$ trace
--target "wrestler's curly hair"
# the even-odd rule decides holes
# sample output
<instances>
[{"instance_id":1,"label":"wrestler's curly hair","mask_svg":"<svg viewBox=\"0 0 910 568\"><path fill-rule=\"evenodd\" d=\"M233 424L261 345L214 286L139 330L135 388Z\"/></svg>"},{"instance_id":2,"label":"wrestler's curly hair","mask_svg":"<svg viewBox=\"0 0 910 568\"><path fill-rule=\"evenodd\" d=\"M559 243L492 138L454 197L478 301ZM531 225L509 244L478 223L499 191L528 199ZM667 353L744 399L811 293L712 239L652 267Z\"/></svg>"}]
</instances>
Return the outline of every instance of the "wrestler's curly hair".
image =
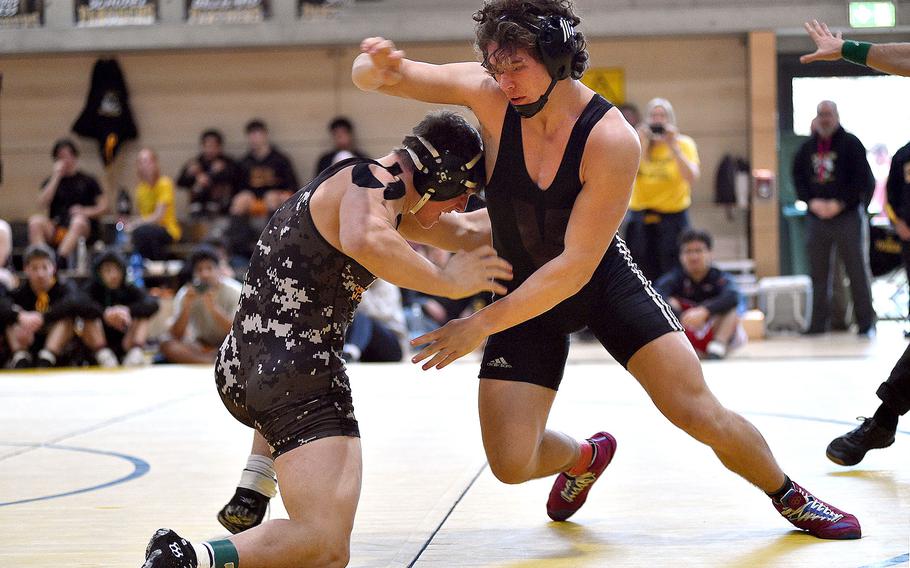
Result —
<instances>
[{"instance_id":1,"label":"wrestler's curly hair","mask_svg":"<svg viewBox=\"0 0 910 568\"><path fill-rule=\"evenodd\" d=\"M487 68L490 59L502 60L506 59L519 49L525 49L538 61L543 61L537 46L537 35L529 27L539 25L538 18L542 16L556 15L565 18L574 28L581 22L575 11L571 0L485 0L483 7L472 16L475 21L475 48ZM578 49L571 66L571 78L580 79L588 66L589 55L586 49L586 43L583 33L575 31ZM488 47L495 42L498 47L494 53L488 53Z\"/></svg>"}]
</instances>

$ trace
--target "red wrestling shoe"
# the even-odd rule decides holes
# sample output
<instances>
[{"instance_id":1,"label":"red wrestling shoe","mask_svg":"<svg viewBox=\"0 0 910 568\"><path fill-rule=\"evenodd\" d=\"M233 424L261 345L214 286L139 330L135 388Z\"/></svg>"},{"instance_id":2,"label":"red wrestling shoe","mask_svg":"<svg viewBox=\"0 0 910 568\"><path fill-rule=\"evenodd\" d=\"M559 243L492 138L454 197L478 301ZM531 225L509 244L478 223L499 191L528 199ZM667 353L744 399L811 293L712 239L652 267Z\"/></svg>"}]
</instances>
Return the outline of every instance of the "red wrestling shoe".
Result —
<instances>
[{"instance_id":1,"label":"red wrestling shoe","mask_svg":"<svg viewBox=\"0 0 910 568\"><path fill-rule=\"evenodd\" d=\"M825 539L857 539L861 537L861 527L855 516L840 510L820 500L791 480L791 487L779 500L772 499L773 504L780 514L795 526L818 538Z\"/></svg>"},{"instance_id":2,"label":"red wrestling shoe","mask_svg":"<svg viewBox=\"0 0 910 568\"><path fill-rule=\"evenodd\" d=\"M617 443L614 437L606 432L599 432L587 440L594 447L594 455L591 465L585 473L574 477L564 473L559 474L551 490L547 504L547 514L553 521L564 521L574 514L585 502L589 491L594 482L599 479L615 454Z\"/></svg>"}]
</instances>

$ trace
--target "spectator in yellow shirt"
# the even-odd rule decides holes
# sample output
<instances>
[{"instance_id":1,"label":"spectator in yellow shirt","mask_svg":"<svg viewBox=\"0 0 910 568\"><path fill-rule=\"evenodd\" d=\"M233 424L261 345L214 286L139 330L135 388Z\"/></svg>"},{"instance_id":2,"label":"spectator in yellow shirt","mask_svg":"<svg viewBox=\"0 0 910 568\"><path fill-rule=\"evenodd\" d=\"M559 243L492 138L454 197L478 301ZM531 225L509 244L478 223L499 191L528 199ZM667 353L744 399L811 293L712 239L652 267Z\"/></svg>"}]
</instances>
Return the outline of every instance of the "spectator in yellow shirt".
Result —
<instances>
[{"instance_id":1,"label":"spectator in yellow shirt","mask_svg":"<svg viewBox=\"0 0 910 568\"><path fill-rule=\"evenodd\" d=\"M176 218L174 198L175 194L174 184L171 178L160 175L160 168L157 154L151 148L144 148L139 153L137 160L137 169L139 180L135 193L138 216L130 224L133 248L144 257L155 260L163 260L167 258L167 246L179 240L181 236L181 228Z\"/></svg>"},{"instance_id":2,"label":"spectator in yellow shirt","mask_svg":"<svg viewBox=\"0 0 910 568\"><path fill-rule=\"evenodd\" d=\"M630 202L626 238L632 256L647 278L655 280L678 265L678 236L689 224L687 211L691 203L691 185L700 175L698 154L695 141L679 132L673 107L666 99L655 98L647 104L644 120L637 129L641 139L642 155Z\"/></svg>"}]
</instances>

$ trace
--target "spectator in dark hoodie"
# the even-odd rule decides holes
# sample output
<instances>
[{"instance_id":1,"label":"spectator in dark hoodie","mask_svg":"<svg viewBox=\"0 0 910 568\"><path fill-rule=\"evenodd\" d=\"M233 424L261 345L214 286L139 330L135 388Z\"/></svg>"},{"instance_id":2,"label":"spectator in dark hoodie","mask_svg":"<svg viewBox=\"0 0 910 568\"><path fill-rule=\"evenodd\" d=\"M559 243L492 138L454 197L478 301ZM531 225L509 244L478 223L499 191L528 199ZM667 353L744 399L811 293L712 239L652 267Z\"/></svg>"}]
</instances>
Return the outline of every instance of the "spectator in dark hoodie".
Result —
<instances>
[{"instance_id":1,"label":"spectator in dark hoodie","mask_svg":"<svg viewBox=\"0 0 910 568\"><path fill-rule=\"evenodd\" d=\"M15 323L7 329L7 340L13 353L10 365L14 368L26 368L33 365L37 367L53 367L57 365L58 358L74 337L75 318L85 316L85 304L77 286L71 282L57 279L55 253L45 244L35 244L26 249L23 262L26 279L11 295L17 315Z\"/></svg>"},{"instance_id":2,"label":"spectator in dark hoodie","mask_svg":"<svg viewBox=\"0 0 910 568\"><path fill-rule=\"evenodd\" d=\"M137 366L145 364L144 349L148 336L149 320L159 309L157 300L147 294L145 290L126 281L126 262L116 252L107 251L96 259L93 279L86 285L85 292L95 317L85 320L83 340L88 347L94 351L97 362L104 367L116 367L119 359L126 366Z\"/></svg>"}]
</instances>

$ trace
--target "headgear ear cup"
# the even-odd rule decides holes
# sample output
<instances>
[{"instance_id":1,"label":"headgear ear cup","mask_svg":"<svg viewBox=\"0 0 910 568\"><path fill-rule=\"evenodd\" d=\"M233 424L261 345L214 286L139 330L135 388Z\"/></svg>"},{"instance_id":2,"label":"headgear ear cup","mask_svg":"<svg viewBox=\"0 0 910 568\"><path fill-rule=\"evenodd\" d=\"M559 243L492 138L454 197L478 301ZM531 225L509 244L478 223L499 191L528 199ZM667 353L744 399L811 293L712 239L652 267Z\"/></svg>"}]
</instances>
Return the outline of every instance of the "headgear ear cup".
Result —
<instances>
[{"instance_id":1,"label":"headgear ear cup","mask_svg":"<svg viewBox=\"0 0 910 568\"><path fill-rule=\"evenodd\" d=\"M570 21L563 17L555 15L538 16L536 25L526 22L511 20L535 33L537 46L541 59L551 78L551 82L546 92L536 102L513 106L524 119L532 117L542 110L558 81L571 77L580 79L580 74L573 73L573 66L579 51L577 35Z\"/></svg>"},{"instance_id":2,"label":"headgear ear cup","mask_svg":"<svg viewBox=\"0 0 910 568\"><path fill-rule=\"evenodd\" d=\"M541 17L537 33L537 43L543 62L552 78L558 81L568 78L572 72L572 66L577 50L576 35L574 29L567 19L557 16Z\"/></svg>"},{"instance_id":3,"label":"headgear ear cup","mask_svg":"<svg viewBox=\"0 0 910 568\"><path fill-rule=\"evenodd\" d=\"M445 201L455 198L472 189L478 190L483 184L481 163L482 151L466 161L446 150L441 153L427 140L419 136L407 136L404 141L404 147L415 166L413 177L414 187L422 198L408 211L413 214L420 210L427 201Z\"/></svg>"}]
</instances>

